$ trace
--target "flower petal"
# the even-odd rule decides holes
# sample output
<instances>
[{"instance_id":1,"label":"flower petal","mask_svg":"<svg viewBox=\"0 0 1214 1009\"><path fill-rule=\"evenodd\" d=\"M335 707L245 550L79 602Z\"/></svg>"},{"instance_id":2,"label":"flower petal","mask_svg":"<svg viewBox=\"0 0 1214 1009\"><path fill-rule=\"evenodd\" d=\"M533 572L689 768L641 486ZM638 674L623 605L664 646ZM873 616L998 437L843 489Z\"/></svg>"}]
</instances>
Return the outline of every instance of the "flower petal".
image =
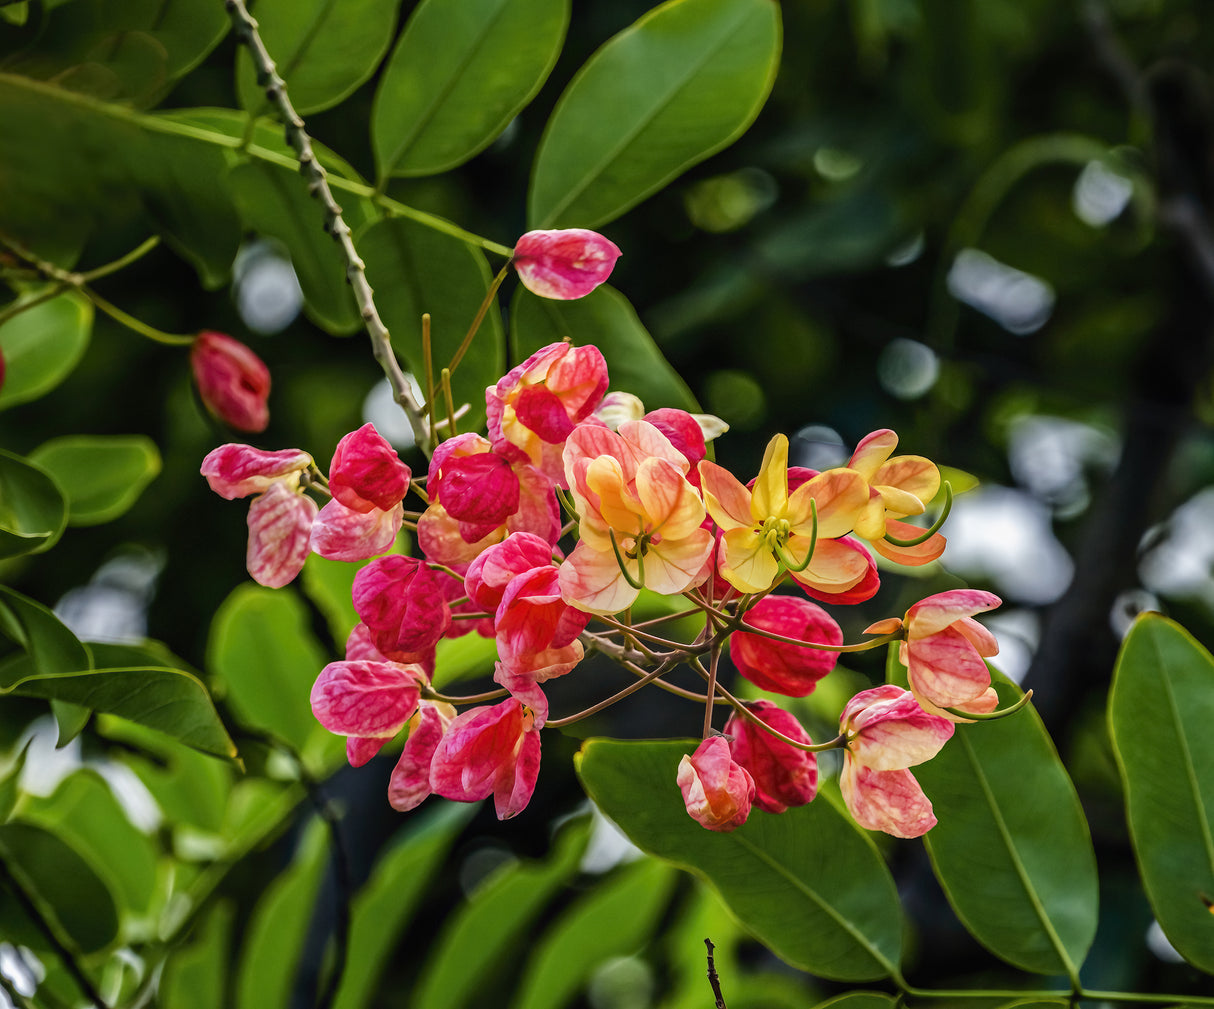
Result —
<instances>
[{"instance_id":1,"label":"flower petal","mask_svg":"<svg viewBox=\"0 0 1214 1009\"><path fill-rule=\"evenodd\" d=\"M293 580L302 569L308 555L311 529L318 512L317 504L310 498L296 492L286 482L280 481L271 485L266 491L251 502L247 520L249 533L246 560L247 569L251 577L260 584L272 588L281 588Z\"/></svg>"},{"instance_id":2,"label":"flower petal","mask_svg":"<svg viewBox=\"0 0 1214 1009\"><path fill-rule=\"evenodd\" d=\"M914 777L908 770L878 771L863 766L846 757L844 767L840 777L840 786L844 801L856 822L865 829L882 831L896 837L909 838L921 836L937 824L931 804Z\"/></svg>"}]
</instances>

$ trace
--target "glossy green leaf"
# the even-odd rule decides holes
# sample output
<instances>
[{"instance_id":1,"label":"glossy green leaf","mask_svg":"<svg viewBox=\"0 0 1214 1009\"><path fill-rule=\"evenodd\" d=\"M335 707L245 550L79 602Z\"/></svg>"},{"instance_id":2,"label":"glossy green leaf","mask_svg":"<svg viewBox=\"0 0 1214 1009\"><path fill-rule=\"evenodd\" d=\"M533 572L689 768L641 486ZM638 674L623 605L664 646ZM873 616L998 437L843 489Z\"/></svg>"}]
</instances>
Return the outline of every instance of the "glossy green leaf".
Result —
<instances>
[{"instance_id":1,"label":"glossy green leaf","mask_svg":"<svg viewBox=\"0 0 1214 1009\"><path fill-rule=\"evenodd\" d=\"M675 778L681 757L695 748L695 741L629 742L594 738L585 743L577 759L578 774L591 798L640 848L701 876L714 886L730 909L756 938L791 965L836 980L866 980L897 975L902 945L902 912L891 875L869 838L829 802L820 800L777 816L755 811L744 826L728 834L706 831L687 815Z\"/></svg>"},{"instance_id":2,"label":"glossy green leaf","mask_svg":"<svg viewBox=\"0 0 1214 1009\"><path fill-rule=\"evenodd\" d=\"M1131 838L1148 898L1165 935L1185 959L1206 972L1214 971L1214 917L1206 903L1214 897L1214 733L1214 659L1184 628L1156 613L1140 615L1124 640L1116 666L1109 705L1109 726L1124 785Z\"/></svg>"},{"instance_id":3,"label":"glossy green leaf","mask_svg":"<svg viewBox=\"0 0 1214 1009\"><path fill-rule=\"evenodd\" d=\"M332 561L312 552L308 557L301 575L301 586L309 599L325 616L335 645L342 651L350 632L361 621L353 606L351 593L354 577L363 565L358 563Z\"/></svg>"},{"instance_id":4,"label":"glossy green leaf","mask_svg":"<svg viewBox=\"0 0 1214 1009\"><path fill-rule=\"evenodd\" d=\"M291 992L328 857L328 836L324 823L313 819L290 867L270 884L258 902L241 943L242 951L236 987L236 1009L288 1009Z\"/></svg>"},{"instance_id":5,"label":"glossy green leaf","mask_svg":"<svg viewBox=\"0 0 1214 1009\"><path fill-rule=\"evenodd\" d=\"M68 937L85 953L101 950L115 940L118 932L118 913L110 891L81 855L60 837L37 826L11 822L0 827L0 860L23 892L33 900L43 918L55 919ZM13 896L6 892L0 903L0 933L7 941L28 946L37 951L53 949L45 936ZM6 890L9 884L0 879L0 890Z\"/></svg>"},{"instance_id":6,"label":"glossy green leaf","mask_svg":"<svg viewBox=\"0 0 1214 1009\"><path fill-rule=\"evenodd\" d=\"M771 88L778 64L781 34L779 7L771 0L670 0L609 41L584 65L567 88L548 123L535 162L530 189L528 219L530 228L597 227L620 215L694 165L736 140L755 119Z\"/></svg>"},{"instance_id":7,"label":"glossy green leaf","mask_svg":"<svg viewBox=\"0 0 1214 1009\"><path fill-rule=\"evenodd\" d=\"M569 20L569 0L425 0L416 7L381 77L372 117L372 138L380 177L434 174L453 168L483 150L536 94L556 62Z\"/></svg>"},{"instance_id":8,"label":"glossy green leaf","mask_svg":"<svg viewBox=\"0 0 1214 1009\"><path fill-rule=\"evenodd\" d=\"M0 776L0 824L6 822L11 815L21 795L20 781L28 753L31 740L27 740L20 752L10 766Z\"/></svg>"},{"instance_id":9,"label":"glossy green leaf","mask_svg":"<svg viewBox=\"0 0 1214 1009\"><path fill-rule=\"evenodd\" d=\"M492 274L483 252L456 239L399 217L379 222L359 236L359 246L381 315L391 333L393 345L425 389L424 359L422 353L421 314L431 314L434 377L437 384L442 367L447 367L463 340L490 286ZM495 383L505 371L504 336L499 312L494 304L489 310L471 347L451 379L455 404L469 403L472 411L458 423L460 431L476 431L485 424L485 388Z\"/></svg>"},{"instance_id":10,"label":"glossy green leaf","mask_svg":"<svg viewBox=\"0 0 1214 1009\"><path fill-rule=\"evenodd\" d=\"M51 699L51 707L57 723L58 733L56 744L57 749L65 747L82 732L92 717L92 713L88 708L68 702L55 699Z\"/></svg>"},{"instance_id":11,"label":"glossy green leaf","mask_svg":"<svg viewBox=\"0 0 1214 1009\"><path fill-rule=\"evenodd\" d=\"M511 955L527 943L533 923L576 872L588 839L588 824L585 820L566 826L558 836L549 857L543 862L512 863L495 873L472 893L467 902L449 915L427 960L412 1003L419 1006L440 1005L447 1009L459 1009L484 1002L478 998L509 963Z\"/></svg>"},{"instance_id":12,"label":"glossy green leaf","mask_svg":"<svg viewBox=\"0 0 1214 1009\"><path fill-rule=\"evenodd\" d=\"M337 105L372 75L385 53L393 36L399 0L258 0L254 9L263 42L281 77L287 82L290 99L297 112L304 116ZM242 106L252 112L267 113L270 109L263 91L257 84L252 61L243 46L237 58L237 90Z\"/></svg>"},{"instance_id":13,"label":"glossy green leaf","mask_svg":"<svg viewBox=\"0 0 1214 1009\"><path fill-rule=\"evenodd\" d=\"M438 644L436 654L436 666L433 681L436 688L441 690L456 682L479 677L493 676L495 662L498 657L496 642L494 638L485 638L474 631L461 637L443 639Z\"/></svg>"},{"instance_id":14,"label":"glossy green leaf","mask_svg":"<svg viewBox=\"0 0 1214 1009\"><path fill-rule=\"evenodd\" d=\"M0 392L0 409L37 399L58 386L77 365L89 341L93 318L93 308L85 298L73 293L66 293L22 311L0 326L0 347L5 363L5 376Z\"/></svg>"},{"instance_id":15,"label":"glossy green leaf","mask_svg":"<svg viewBox=\"0 0 1214 1009\"><path fill-rule=\"evenodd\" d=\"M21 820L43 827L69 843L86 859L119 901L122 909L138 915L147 912L155 889L158 848L148 836L133 825L108 784L95 770L83 768L65 778L50 797L32 797L22 809Z\"/></svg>"},{"instance_id":16,"label":"glossy green leaf","mask_svg":"<svg viewBox=\"0 0 1214 1009\"><path fill-rule=\"evenodd\" d=\"M516 1009L561 1009L584 987L594 969L608 959L642 951L667 903L677 875L671 866L657 860L645 859L624 867L575 902L558 917L540 939L531 956L513 1004Z\"/></svg>"},{"instance_id":17,"label":"glossy green leaf","mask_svg":"<svg viewBox=\"0 0 1214 1009\"><path fill-rule=\"evenodd\" d=\"M520 361L545 345L568 338L576 345L594 344L603 352L608 368L611 389L629 392L639 397L648 409L676 407L695 412L700 409L687 385L666 360L627 299L615 289L604 285L582 299L562 301L538 297L520 285L511 303L510 314L512 359Z\"/></svg>"},{"instance_id":18,"label":"glossy green leaf","mask_svg":"<svg viewBox=\"0 0 1214 1009\"><path fill-rule=\"evenodd\" d=\"M282 242L288 250L303 293L308 314L323 328L335 334L350 334L360 327L361 321L352 293L346 279L346 264L338 245L323 229L323 213L319 204L308 196L303 179L259 162L251 162L234 167L229 175L229 184L243 220L248 227Z\"/></svg>"},{"instance_id":19,"label":"glossy green leaf","mask_svg":"<svg viewBox=\"0 0 1214 1009\"><path fill-rule=\"evenodd\" d=\"M231 955L229 949L235 908L231 902L218 902L206 912L190 943L174 951L167 960L159 989L159 996L163 1005L181 1009L221 1009L224 1003L225 989Z\"/></svg>"},{"instance_id":20,"label":"glossy green leaf","mask_svg":"<svg viewBox=\"0 0 1214 1009\"><path fill-rule=\"evenodd\" d=\"M954 736L935 758L912 769L933 804L939 822L924 838L935 872L958 917L983 945L1005 960L1030 972L1076 976L1094 938L1098 914L1098 890L1095 858L1086 819L1072 783L1036 711L1030 707L1004 719L957 726ZM995 681L1003 706L1022 696L1013 684L996 675Z\"/></svg>"},{"instance_id":21,"label":"glossy green leaf","mask_svg":"<svg viewBox=\"0 0 1214 1009\"><path fill-rule=\"evenodd\" d=\"M208 646L208 668L221 679L226 690L226 700L242 723L280 738L302 754L314 748L332 760L344 755L344 741L323 729L312 715L309 699L312 685L327 660L310 630L311 616L291 590L273 590L246 583L234 590L222 604L213 621Z\"/></svg>"},{"instance_id":22,"label":"glossy green leaf","mask_svg":"<svg viewBox=\"0 0 1214 1009\"><path fill-rule=\"evenodd\" d=\"M205 687L196 677L184 671L159 668L135 668L131 669L100 669L50 676L30 676L13 683L6 691L22 696L66 701L99 712L114 714L165 733L193 748L226 759L236 759L237 750L221 720Z\"/></svg>"},{"instance_id":23,"label":"glossy green leaf","mask_svg":"<svg viewBox=\"0 0 1214 1009\"><path fill-rule=\"evenodd\" d=\"M0 586L0 631L24 653L27 661L22 663L7 662L0 667L0 693L12 687L19 679L30 676L50 676L90 669L93 664L89 651L53 613L49 608L5 586Z\"/></svg>"},{"instance_id":24,"label":"glossy green leaf","mask_svg":"<svg viewBox=\"0 0 1214 1009\"><path fill-rule=\"evenodd\" d=\"M418 904L424 897L450 846L473 812L474 806L445 804L432 809L400 830L398 843L381 855L372 875L352 903L348 960L334 1005L336 1009L359 1009L371 1005L381 975ZM449 1009L453 1004L444 1000L442 1004Z\"/></svg>"},{"instance_id":25,"label":"glossy green leaf","mask_svg":"<svg viewBox=\"0 0 1214 1009\"><path fill-rule=\"evenodd\" d=\"M817 1004L816 1009L890 1009L897 1004L897 1000L892 996L883 992L860 991L852 991L833 997Z\"/></svg>"},{"instance_id":26,"label":"glossy green leaf","mask_svg":"<svg viewBox=\"0 0 1214 1009\"><path fill-rule=\"evenodd\" d=\"M15 454L0 449L0 558L41 552L50 548L60 537L67 523L67 504L58 485L42 468Z\"/></svg>"},{"instance_id":27,"label":"glossy green leaf","mask_svg":"<svg viewBox=\"0 0 1214 1009\"><path fill-rule=\"evenodd\" d=\"M36 448L29 457L53 477L66 496L69 508L69 524L77 526L99 524L116 518L131 507L144 489L161 471L161 458L155 443L145 436L98 436L74 435L53 439Z\"/></svg>"}]
</instances>

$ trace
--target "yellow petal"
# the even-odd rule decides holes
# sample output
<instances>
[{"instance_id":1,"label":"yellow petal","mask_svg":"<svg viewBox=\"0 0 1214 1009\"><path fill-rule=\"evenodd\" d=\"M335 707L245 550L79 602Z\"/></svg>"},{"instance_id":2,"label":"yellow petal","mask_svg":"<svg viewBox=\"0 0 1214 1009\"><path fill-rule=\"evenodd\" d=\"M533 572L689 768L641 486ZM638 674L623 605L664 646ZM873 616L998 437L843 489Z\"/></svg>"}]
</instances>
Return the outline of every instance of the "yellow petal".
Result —
<instances>
[{"instance_id":1,"label":"yellow petal","mask_svg":"<svg viewBox=\"0 0 1214 1009\"><path fill-rule=\"evenodd\" d=\"M759 523L769 517L784 517L788 501L787 473L788 455L788 440L784 434L776 434L767 446L761 468L751 496L751 515Z\"/></svg>"}]
</instances>

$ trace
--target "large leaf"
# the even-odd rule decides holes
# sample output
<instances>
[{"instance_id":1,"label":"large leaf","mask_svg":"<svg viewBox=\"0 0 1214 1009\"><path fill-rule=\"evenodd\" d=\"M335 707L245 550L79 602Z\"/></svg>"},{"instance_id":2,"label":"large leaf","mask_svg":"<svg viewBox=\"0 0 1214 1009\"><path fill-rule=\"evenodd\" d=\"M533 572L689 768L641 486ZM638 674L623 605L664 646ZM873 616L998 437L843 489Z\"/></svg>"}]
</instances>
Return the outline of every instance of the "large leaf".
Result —
<instances>
[{"instance_id":1,"label":"large leaf","mask_svg":"<svg viewBox=\"0 0 1214 1009\"><path fill-rule=\"evenodd\" d=\"M432 356L436 384L442 368L448 366L463 340L491 283L492 275L483 252L460 241L402 218L395 218L376 223L359 237L359 250L366 263L367 277L376 291L377 306L392 335L392 343L424 388L425 376L421 332L421 315L431 314ZM504 341L501 319L495 304L490 306L471 348L452 378L454 404L469 403L470 414L459 422L461 431L477 431L485 422L485 388L498 380L505 370Z\"/></svg>"},{"instance_id":2,"label":"large leaf","mask_svg":"<svg viewBox=\"0 0 1214 1009\"><path fill-rule=\"evenodd\" d=\"M451 169L483 150L536 94L557 60L569 19L569 0L425 0L416 7L385 69L377 91L372 120L372 138L380 178L431 174Z\"/></svg>"},{"instance_id":3,"label":"large leaf","mask_svg":"<svg viewBox=\"0 0 1214 1009\"><path fill-rule=\"evenodd\" d=\"M50 475L40 467L15 454L0 449L0 559L48 550L59 538L68 521L67 504L59 487Z\"/></svg>"},{"instance_id":4,"label":"large leaf","mask_svg":"<svg viewBox=\"0 0 1214 1009\"><path fill-rule=\"evenodd\" d=\"M360 1009L371 1004L381 974L420 900L424 897L451 844L473 812L470 806L449 803L433 808L423 819L410 821L408 827L400 829L400 842L381 856L371 877L352 903L348 959L334 1005L338 1009ZM452 1002L443 1001L444 1009L452 1009Z\"/></svg>"},{"instance_id":5,"label":"large leaf","mask_svg":"<svg viewBox=\"0 0 1214 1009\"><path fill-rule=\"evenodd\" d=\"M307 558L301 577L301 586L311 602L318 608L325 617L334 642L342 651L350 632L361 621L352 604L352 587L354 578L363 565L358 563L333 561L312 552Z\"/></svg>"},{"instance_id":6,"label":"large leaf","mask_svg":"<svg viewBox=\"0 0 1214 1009\"><path fill-rule=\"evenodd\" d=\"M159 988L159 994L162 1004L177 1009L218 1009L222 1006L231 955L228 949L235 909L232 903L220 902L212 906L197 929L190 944L173 952L167 961Z\"/></svg>"},{"instance_id":7,"label":"large leaf","mask_svg":"<svg viewBox=\"0 0 1214 1009\"><path fill-rule=\"evenodd\" d=\"M585 743L577 759L578 773L590 797L641 848L701 876L714 886L730 909L757 938L788 963L827 978L849 981L897 976L902 944L902 914L893 880L871 841L828 801L822 799L777 816L755 811L744 826L728 834L706 831L687 815L675 779L680 758L695 749L695 741L627 742L595 738Z\"/></svg>"},{"instance_id":8,"label":"large leaf","mask_svg":"<svg viewBox=\"0 0 1214 1009\"><path fill-rule=\"evenodd\" d=\"M304 115L336 105L371 76L390 44L400 0L258 0L255 7L259 33L281 77L287 82L290 99L297 112ZM258 86L249 53L242 47L237 59L237 88L242 106L254 113L270 110L263 89Z\"/></svg>"},{"instance_id":9,"label":"large leaf","mask_svg":"<svg viewBox=\"0 0 1214 1009\"><path fill-rule=\"evenodd\" d=\"M471 1004L481 1004L477 994L506 966L512 953L526 943L535 920L576 871L588 838L587 823L582 821L564 828L544 863L514 863L498 871L478 887L465 904L448 916L434 948L427 956L425 967L412 1003L419 1006L441 1005L444 1009L460 1009Z\"/></svg>"},{"instance_id":10,"label":"large leaf","mask_svg":"<svg viewBox=\"0 0 1214 1009\"><path fill-rule=\"evenodd\" d=\"M1123 642L1114 675L1109 708L1109 725L1126 792L1127 813L1133 845L1149 901L1168 940L1191 963L1205 971L1214 971L1214 917L1207 908L1214 897L1214 704L1214 658L1180 626L1156 613L1140 616Z\"/></svg>"},{"instance_id":11,"label":"large leaf","mask_svg":"<svg viewBox=\"0 0 1214 1009\"><path fill-rule=\"evenodd\" d=\"M281 241L287 247L304 296L309 315L322 327L335 334L347 334L359 329L361 321L346 275L347 267L338 244L323 230L321 206L309 197L303 179L261 162L251 162L234 167L228 177L231 190L242 217L247 226Z\"/></svg>"},{"instance_id":12,"label":"large leaf","mask_svg":"<svg viewBox=\"0 0 1214 1009\"><path fill-rule=\"evenodd\" d=\"M756 117L772 85L778 64L781 31L778 5L771 0L670 0L609 41L583 66L563 94L547 126L535 162L530 190L528 218L531 228L596 227L615 218L694 165L736 140Z\"/></svg>"},{"instance_id":13,"label":"large leaf","mask_svg":"<svg viewBox=\"0 0 1214 1009\"><path fill-rule=\"evenodd\" d=\"M108 946L117 936L118 918L114 900L106 886L76 850L53 833L29 824L9 823L0 827L0 862L22 892L33 900L42 918L52 917L83 952L93 952ZM0 879L0 891L4 891L4 899L0 901L0 933L8 942L19 943L40 951L53 949L43 932L25 912L20 902L7 892L8 882Z\"/></svg>"},{"instance_id":14,"label":"large leaf","mask_svg":"<svg viewBox=\"0 0 1214 1009\"><path fill-rule=\"evenodd\" d=\"M953 738L936 757L913 770L931 800L939 823L924 837L936 874L960 919L981 943L1001 958L1026 970L1075 977L1094 938L1098 914L1098 886L1095 858L1087 824L1076 791L1036 711L1030 708L1000 720L958 726ZM1016 686L996 675L996 687L1005 705L1021 696Z\"/></svg>"},{"instance_id":15,"label":"large leaf","mask_svg":"<svg viewBox=\"0 0 1214 1009\"><path fill-rule=\"evenodd\" d=\"M301 753L315 747L329 759L345 751L341 739L331 735L313 718L309 700L311 688L326 660L309 628L311 617L294 593L247 584L235 589L221 606L214 619L208 644L208 667L224 681L228 703L244 723L282 739Z\"/></svg>"},{"instance_id":16,"label":"large leaf","mask_svg":"<svg viewBox=\"0 0 1214 1009\"><path fill-rule=\"evenodd\" d=\"M0 693L9 688L21 679L32 675L50 676L87 670L93 666L89 651L47 607L7 587L0 586L0 631L24 653L22 662L7 661L0 666Z\"/></svg>"},{"instance_id":17,"label":"large leaf","mask_svg":"<svg viewBox=\"0 0 1214 1009\"><path fill-rule=\"evenodd\" d=\"M676 407L696 412L700 409L688 386L666 360L627 299L615 289L605 285L581 299L562 301L538 297L520 285L511 303L510 314L512 358L520 361L545 345L568 338L576 345L593 344L602 351L607 362L612 390L628 391L639 397L649 409Z\"/></svg>"},{"instance_id":18,"label":"large leaf","mask_svg":"<svg viewBox=\"0 0 1214 1009\"><path fill-rule=\"evenodd\" d=\"M66 495L69 509L69 524L77 526L99 524L116 518L132 506L148 483L159 474L161 467L160 454L154 442L143 436L98 436L76 435L52 439L37 448L29 457L52 476Z\"/></svg>"},{"instance_id":19,"label":"large leaf","mask_svg":"<svg viewBox=\"0 0 1214 1009\"><path fill-rule=\"evenodd\" d=\"M0 346L5 364L4 382L0 390L0 409L37 399L52 390L67 377L79 362L89 341L93 318L92 304L76 293L66 293L22 311L0 326ZM0 138L0 156L4 144Z\"/></svg>"}]
</instances>

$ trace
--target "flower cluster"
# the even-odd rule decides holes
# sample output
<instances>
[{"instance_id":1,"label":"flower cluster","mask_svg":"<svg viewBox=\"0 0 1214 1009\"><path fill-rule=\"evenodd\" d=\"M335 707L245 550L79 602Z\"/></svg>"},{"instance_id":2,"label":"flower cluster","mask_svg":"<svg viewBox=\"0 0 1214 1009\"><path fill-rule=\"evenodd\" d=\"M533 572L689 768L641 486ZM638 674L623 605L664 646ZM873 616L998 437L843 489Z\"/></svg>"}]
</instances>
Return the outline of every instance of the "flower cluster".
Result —
<instances>
[{"instance_id":1,"label":"flower cluster","mask_svg":"<svg viewBox=\"0 0 1214 1009\"><path fill-rule=\"evenodd\" d=\"M353 606L360 619L341 659L324 667L312 691L312 709L326 729L346 737L349 762L362 765L403 730L408 732L388 789L392 806L409 810L433 793L463 802L493 796L499 817L511 817L527 806L538 777L542 728L567 724L580 715L551 719L545 684L574 670L591 649L613 658L642 681L594 706L595 711L686 664L705 677L705 740L672 771L690 816L709 829L728 832L743 824L754 806L771 814L813 801L818 789L817 750L843 748L842 796L859 825L904 837L919 836L936 823L928 800L908 769L936 755L960 720L990 716L997 703L985 659L996 652L994 637L972 617L1000 603L988 593L958 589L925 598L899 616L870 625L866 642L844 646L840 627L821 604L852 604L873 598L881 582L873 552L904 565L926 564L944 551L943 535L902 521L925 512L942 485L937 467L922 456L894 456L898 436L885 429L866 436L845 465L820 472L789 466L787 438L772 438L756 477L747 484L707 457L707 442L725 429L719 421L668 408L647 412L633 395L608 392L608 366L598 348L561 342L540 349L486 390L487 433L446 433L419 480L370 424L340 440L326 476L303 451L264 452L245 445L224 445L207 456L201 471L225 498L250 496L248 569L257 582L280 587L296 576L310 550L333 560L369 560L353 581ZM792 698L807 696L834 667L839 652L880 646L898 641L910 688L889 685L861 691L842 710L838 738L816 745L794 715L770 700L740 701L718 681L722 653L758 689ZM620 251L592 232L535 232L518 242L514 262L525 285L546 297L581 297L604 279ZM439 642L472 631L496 641L495 690L464 699L444 696L431 685ZM630 618L642 591L685 598L703 617L703 631L692 641L672 641ZM417 532L418 557L395 551L402 524ZM720 733L712 729L712 711L722 701L733 711ZM403 501L415 491L419 510L406 512ZM308 492L329 497L320 509Z\"/></svg>"}]
</instances>

